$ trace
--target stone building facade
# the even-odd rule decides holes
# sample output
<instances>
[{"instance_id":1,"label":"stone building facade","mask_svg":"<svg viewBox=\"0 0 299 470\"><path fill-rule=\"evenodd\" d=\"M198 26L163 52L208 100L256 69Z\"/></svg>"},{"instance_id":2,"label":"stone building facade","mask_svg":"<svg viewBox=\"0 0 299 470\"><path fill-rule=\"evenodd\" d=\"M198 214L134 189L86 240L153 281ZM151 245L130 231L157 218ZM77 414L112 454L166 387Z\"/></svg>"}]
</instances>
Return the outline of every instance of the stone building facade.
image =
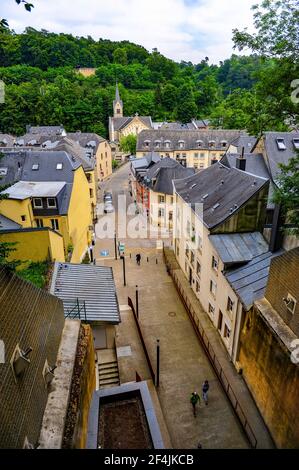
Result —
<instances>
[{"instance_id":1,"label":"stone building facade","mask_svg":"<svg viewBox=\"0 0 299 470\"><path fill-rule=\"evenodd\" d=\"M240 363L244 377L278 448L299 448L299 342L298 338L299 330L299 249L297 248L276 257L272 260L266 293L264 298L256 302L245 323L241 334Z\"/></svg>"}]
</instances>

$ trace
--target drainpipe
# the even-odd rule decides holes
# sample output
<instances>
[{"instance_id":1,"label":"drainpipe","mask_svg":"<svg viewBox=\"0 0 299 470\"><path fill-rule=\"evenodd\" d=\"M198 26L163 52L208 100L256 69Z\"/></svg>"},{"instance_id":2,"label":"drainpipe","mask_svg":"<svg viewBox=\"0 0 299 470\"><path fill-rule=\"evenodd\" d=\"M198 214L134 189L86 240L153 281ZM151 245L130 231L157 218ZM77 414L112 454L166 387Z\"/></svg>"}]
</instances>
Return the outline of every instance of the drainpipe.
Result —
<instances>
[{"instance_id":1,"label":"drainpipe","mask_svg":"<svg viewBox=\"0 0 299 470\"><path fill-rule=\"evenodd\" d=\"M236 318L234 328L233 344L232 351L232 355L231 359L234 365L235 365L236 361L238 348L239 344L240 330L241 320L242 314L243 308L242 310L242 305L239 299L238 298L237 305L236 314ZM241 304L241 314L239 310L239 308Z\"/></svg>"}]
</instances>

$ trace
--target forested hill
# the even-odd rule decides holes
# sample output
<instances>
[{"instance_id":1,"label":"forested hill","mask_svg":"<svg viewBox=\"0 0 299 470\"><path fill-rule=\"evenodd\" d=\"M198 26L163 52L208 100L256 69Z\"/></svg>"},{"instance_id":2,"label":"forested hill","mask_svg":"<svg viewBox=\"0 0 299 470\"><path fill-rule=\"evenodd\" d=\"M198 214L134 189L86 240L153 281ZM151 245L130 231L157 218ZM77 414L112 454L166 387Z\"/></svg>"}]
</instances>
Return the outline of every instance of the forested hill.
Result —
<instances>
[{"instance_id":1,"label":"forested hill","mask_svg":"<svg viewBox=\"0 0 299 470\"><path fill-rule=\"evenodd\" d=\"M256 131L255 120L251 117L258 98L257 89L263 74L268 73L272 65L271 61L265 61L256 56L233 56L217 65L210 64L208 58L204 58L198 65L187 62L177 63L168 59L155 50L151 54L144 48L126 41L116 42L103 39L96 41L90 37L74 37L68 34L58 34L28 28L21 35L7 29L0 31L0 77L6 84L5 104L0 104L0 132L23 134L26 124L44 124L51 125L63 123L68 131L93 131L103 135L107 135L108 118L111 114L116 79L119 84L125 115L131 115L137 112L142 115L151 115L154 120L179 120L186 123L192 118L211 118L216 125L234 128L248 128L252 133ZM97 68L96 75L86 78L76 73L76 66ZM276 128L283 127L283 123L276 121Z\"/></svg>"}]
</instances>

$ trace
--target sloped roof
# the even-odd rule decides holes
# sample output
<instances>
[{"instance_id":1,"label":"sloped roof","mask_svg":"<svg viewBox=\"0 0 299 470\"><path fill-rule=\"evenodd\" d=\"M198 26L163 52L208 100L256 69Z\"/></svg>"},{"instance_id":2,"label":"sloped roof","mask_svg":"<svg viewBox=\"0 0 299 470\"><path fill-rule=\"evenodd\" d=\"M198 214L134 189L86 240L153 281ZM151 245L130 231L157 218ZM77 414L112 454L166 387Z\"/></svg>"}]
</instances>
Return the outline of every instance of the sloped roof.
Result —
<instances>
[{"instance_id":1,"label":"sloped roof","mask_svg":"<svg viewBox=\"0 0 299 470\"><path fill-rule=\"evenodd\" d=\"M264 136L266 155L266 163L272 178L275 181L280 171L279 167L279 163L288 164L289 160L296 155L296 150L294 144L294 139L299 139L299 132L265 132ZM286 148L285 150L279 150L277 143L277 138L283 139L285 144Z\"/></svg>"},{"instance_id":2,"label":"sloped roof","mask_svg":"<svg viewBox=\"0 0 299 470\"><path fill-rule=\"evenodd\" d=\"M223 150L224 153L231 142L241 135L243 131L237 130L189 130L183 129L179 130L161 129L156 130L154 129L149 129L139 132L137 139L137 151L143 151L145 150L150 151L155 150L155 142L160 140L161 144L160 149L163 148L164 142L169 141L169 146L167 150L196 150L198 151L208 149L212 151L215 150ZM185 141L184 149L179 148L179 141ZM209 144L212 140L215 142L214 146L210 148ZM148 146L144 146L146 141L148 142ZM199 141L201 141L201 146L199 147Z\"/></svg>"},{"instance_id":3,"label":"sloped roof","mask_svg":"<svg viewBox=\"0 0 299 470\"><path fill-rule=\"evenodd\" d=\"M3 230L17 230L21 228L22 226L14 221L0 214L0 231Z\"/></svg>"},{"instance_id":4,"label":"sloped roof","mask_svg":"<svg viewBox=\"0 0 299 470\"><path fill-rule=\"evenodd\" d=\"M152 121L150 116L144 116L134 115L136 116L126 117L111 117L111 121L113 121L113 126L115 131L118 131L130 124L133 120L136 117L142 121L147 127L152 128Z\"/></svg>"},{"instance_id":5,"label":"sloped roof","mask_svg":"<svg viewBox=\"0 0 299 470\"><path fill-rule=\"evenodd\" d=\"M26 150L7 150L3 149L4 156L1 160L1 168L7 168L7 174L1 178L0 183L2 185L12 184L19 180L28 181L64 181L69 183L73 183L73 171L80 167L81 165L79 161L70 157L65 151L48 151L34 150L30 151ZM63 163L61 170L57 170L57 164ZM38 170L32 170L33 166L38 164Z\"/></svg>"},{"instance_id":6,"label":"sloped roof","mask_svg":"<svg viewBox=\"0 0 299 470\"><path fill-rule=\"evenodd\" d=\"M0 147L4 146L5 147L12 147L14 145L15 139L16 138L9 134L1 134L0 132ZM0 165L1 167L1 162Z\"/></svg>"},{"instance_id":7,"label":"sloped roof","mask_svg":"<svg viewBox=\"0 0 299 470\"><path fill-rule=\"evenodd\" d=\"M57 126L28 126L28 133L32 134L55 135L61 135L66 132L63 126L61 125Z\"/></svg>"},{"instance_id":8,"label":"sloped roof","mask_svg":"<svg viewBox=\"0 0 299 470\"><path fill-rule=\"evenodd\" d=\"M255 257L268 251L268 245L260 232L254 232L250 233L237 233L221 234L209 235L209 238L213 246L224 264L230 264L245 263L250 261Z\"/></svg>"},{"instance_id":9,"label":"sloped roof","mask_svg":"<svg viewBox=\"0 0 299 470\"><path fill-rule=\"evenodd\" d=\"M196 203L203 204L203 223L210 229L214 228L232 216L248 201L268 183L268 180L254 176L240 170L233 168L229 168L218 162L210 167L194 175L183 180L178 180L174 181L174 186L175 190L187 204L190 204L194 209Z\"/></svg>"},{"instance_id":10,"label":"sloped roof","mask_svg":"<svg viewBox=\"0 0 299 470\"><path fill-rule=\"evenodd\" d=\"M86 314L86 318L88 322L101 322L113 324L117 324L121 321L116 289L114 281L112 268L104 266L99 266L82 264L62 263L55 262L50 292L58 297L63 301L65 317L76 306L77 298L81 306L85 300Z\"/></svg>"},{"instance_id":11,"label":"sloped roof","mask_svg":"<svg viewBox=\"0 0 299 470\"><path fill-rule=\"evenodd\" d=\"M255 301L263 298L266 290L268 280L271 261L273 258L283 253L283 249L274 253L269 251L253 258L249 263L237 269L230 270L225 273L225 277L240 299L246 311L250 309Z\"/></svg>"},{"instance_id":12,"label":"sloped roof","mask_svg":"<svg viewBox=\"0 0 299 470\"><path fill-rule=\"evenodd\" d=\"M96 151L100 143L104 142L106 139L103 137L95 133L76 132L74 133L67 133L68 138L73 140L78 143L81 147L86 148L91 142L95 142L95 149Z\"/></svg>"},{"instance_id":13,"label":"sloped roof","mask_svg":"<svg viewBox=\"0 0 299 470\"><path fill-rule=\"evenodd\" d=\"M242 148L244 148L245 153L249 153L253 149L256 142L257 142L257 138L253 136L245 135L240 135L240 136L235 139L235 140L231 142L231 145L237 148L237 153L241 153L242 152Z\"/></svg>"},{"instance_id":14,"label":"sloped roof","mask_svg":"<svg viewBox=\"0 0 299 470\"><path fill-rule=\"evenodd\" d=\"M245 171L251 174L259 176L265 178L270 179L270 175L266 165L264 159L263 155L259 153L244 153L244 157L246 160L246 166ZM221 158L221 163L232 168L236 168L236 161L237 157L240 157L240 154L227 153Z\"/></svg>"},{"instance_id":15,"label":"sloped roof","mask_svg":"<svg viewBox=\"0 0 299 470\"><path fill-rule=\"evenodd\" d=\"M173 185L172 183L174 179L180 179L185 178L194 174L195 170L191 168L186 168L184 167L173 159L167 157L162 159L157 163L150 168L145 174L144 179L145 185L148 180L149 182L149 187L155 192L157 192L172 195L173 193ZM153 183L153 178L155 180Z\"/></svg>"}]
</instances>

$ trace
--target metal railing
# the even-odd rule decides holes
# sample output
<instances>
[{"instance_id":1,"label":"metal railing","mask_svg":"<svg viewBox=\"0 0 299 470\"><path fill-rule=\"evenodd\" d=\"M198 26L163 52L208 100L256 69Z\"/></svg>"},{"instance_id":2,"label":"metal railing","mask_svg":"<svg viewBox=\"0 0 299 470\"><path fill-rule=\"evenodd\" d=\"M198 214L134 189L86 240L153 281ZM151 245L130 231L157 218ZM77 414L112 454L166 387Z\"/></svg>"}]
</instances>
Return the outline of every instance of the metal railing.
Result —
<instances>
[{"instance_id":1,"label":"metal railing","mask_svg":"<svg viewBox=\"0 0 299 470\"><path fill-rule=\"evenodd\" d=\"M217 358L212 346L202 326L194 308L190 300L186 294L183 287L180 282L179 278L173 270L169 269L170 274L171 274L181 299L185 307L195 331L219 380L225 393L228 398L235 413L243 429L252 448L257 448L257 439L240 404L232 387L229 382L227 377L218 359Z\"/></svg>"},{"instance_id":2,"label":"metal railing","mask_svg":"<svg viewBox=\"0 0 299 470\"><path fill-rule=\"evenodd\" d=\"M135 321L140 338L143 348L144 352L153 382L154 384L156 383L154 370L151 363L150 359L144 340L139 323L136 313L134 305L131 298L129 296L128 299L128 304L132 310Z\"/></svg>"},{"instance_id":3,"label":"metal railing","mask_svg":"<svg viewBox=\"0 0 299 470\"><path fill-rule=\"evenodd\" d=\"M77 298L76 298L74 307L68 309L65 315L65 319L66 318L76 319L77 318L83 321L87 322L86 306L85 301L86 300L81 301Z\"/></svg>"}]
</instances>

